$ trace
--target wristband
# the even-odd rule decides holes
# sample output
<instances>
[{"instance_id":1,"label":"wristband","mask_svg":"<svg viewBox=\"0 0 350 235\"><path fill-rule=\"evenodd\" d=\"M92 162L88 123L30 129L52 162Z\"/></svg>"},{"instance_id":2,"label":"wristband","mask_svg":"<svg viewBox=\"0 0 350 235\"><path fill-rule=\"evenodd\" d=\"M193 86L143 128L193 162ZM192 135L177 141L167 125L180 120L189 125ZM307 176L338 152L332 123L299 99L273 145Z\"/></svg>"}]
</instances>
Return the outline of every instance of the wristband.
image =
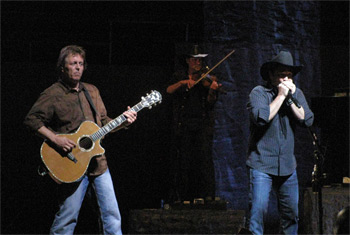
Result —
<instances>
[{"instance_id":1,"label":"wristband","mask_svg":"<svg viewBox=\"0 0 350 235\"><path fill-rule=\"evenodd\" d=\"M286 101L286 105L289 106L291 106L293 103L292 99L290 98L289 97Z\"/></svg>"}]
</instances>

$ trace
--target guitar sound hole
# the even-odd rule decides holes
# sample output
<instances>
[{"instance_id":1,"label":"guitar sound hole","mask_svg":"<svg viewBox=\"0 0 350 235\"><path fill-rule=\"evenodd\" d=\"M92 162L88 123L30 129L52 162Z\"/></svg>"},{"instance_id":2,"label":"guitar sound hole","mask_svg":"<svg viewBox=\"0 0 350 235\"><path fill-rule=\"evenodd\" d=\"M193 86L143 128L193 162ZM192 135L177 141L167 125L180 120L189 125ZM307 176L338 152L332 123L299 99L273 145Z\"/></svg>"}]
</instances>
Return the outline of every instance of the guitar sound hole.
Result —
<instances>
[{"instance_id":1,"label":"guitar sound hole","mask_svg":"<svg viewBox=\"0 0 350 235\"><path fill-rule=\"evenodd\" d=\"M79 145L82 149L87 150L91 149L93 145L93 143L91 139L87 137L82 137L79 142Z\"/></svg>"}]
</instances>

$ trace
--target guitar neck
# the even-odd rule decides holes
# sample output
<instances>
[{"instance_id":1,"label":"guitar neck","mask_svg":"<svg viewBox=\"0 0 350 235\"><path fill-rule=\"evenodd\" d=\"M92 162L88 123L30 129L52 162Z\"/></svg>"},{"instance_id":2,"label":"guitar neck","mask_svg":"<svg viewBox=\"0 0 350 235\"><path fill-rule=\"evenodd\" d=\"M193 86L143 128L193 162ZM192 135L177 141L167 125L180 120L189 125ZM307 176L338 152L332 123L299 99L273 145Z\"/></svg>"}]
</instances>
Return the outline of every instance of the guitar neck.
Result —
<instances>
[{"instance_id":1,"label":"guitar neck","mask_svg":"<svg viewBox=\"0 0 350 235\"><path fill-rule=\"evenodd\" d=\"M114 129L121 125L122 124L127 120L126 117L122 114L116 118L111 121L101 128L98 131L91 135L92 140L95 141L102 138L102 137L106 135ZM143 109L144 107L140 102L131 108L130 110L137 112Z\"/></svg>"}]
</instances>

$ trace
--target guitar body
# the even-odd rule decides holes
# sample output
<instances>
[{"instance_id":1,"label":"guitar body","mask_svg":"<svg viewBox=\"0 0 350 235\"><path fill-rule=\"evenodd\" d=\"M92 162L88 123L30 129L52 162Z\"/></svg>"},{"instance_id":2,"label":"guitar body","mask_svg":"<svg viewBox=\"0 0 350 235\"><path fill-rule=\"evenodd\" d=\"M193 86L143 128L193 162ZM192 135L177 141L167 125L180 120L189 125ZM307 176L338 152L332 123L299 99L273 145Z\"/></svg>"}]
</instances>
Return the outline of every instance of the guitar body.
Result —
<instances>
[{"instance_id":1,"label":"guitar body","mask_svg":"<svg viewBox=\"0 0 350 235\"><path fill-rule=\"evenodd\" d=\"M98 139L94 142L88 137L97 131L101 128L93 122L89 121L86 121L81 124L79 128L75 133L69 134L60 134L60 136L66 137L70 139L76 143L76 147L68 154L64 152L60 151L48 141L44 142L41 147L41 157L43 162L46 166L49 171L49 175L58 183L71 183L76 181L80 179L85 173L88 167L91 160L94 156L102 155L105 151L100 145L100 139Z\"/></svg>"}]
</instances>

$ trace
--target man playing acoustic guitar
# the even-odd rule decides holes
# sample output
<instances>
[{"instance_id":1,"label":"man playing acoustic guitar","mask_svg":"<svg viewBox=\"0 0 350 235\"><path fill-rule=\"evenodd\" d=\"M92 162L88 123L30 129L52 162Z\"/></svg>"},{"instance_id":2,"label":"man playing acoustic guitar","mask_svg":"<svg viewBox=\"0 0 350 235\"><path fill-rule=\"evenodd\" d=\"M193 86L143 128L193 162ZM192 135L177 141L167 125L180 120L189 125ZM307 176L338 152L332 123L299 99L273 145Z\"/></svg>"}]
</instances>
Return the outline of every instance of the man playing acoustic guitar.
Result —
<instances>
[{"instance_id":1,"label":"man playing acoustic guitar","mask_svg":"<svg viewBox=\"0 0 350 235\"><path fill-rule=\"evenodd\" d=\"M107 116L107 112L98 89L93 85L81 82L82 75L87 66L84 49L80 46L72 45L63 48L60 53L57 64L59 76L59 80L42 92L40 96L26 116L24 123L29 129L43 137L54 146L57 150L67 154L78 147L76 142L66 136L60 134L74 133L84 121L91 121L101 127L113 120ZM121 234L121 218L119 209L105 155L103 154L93 157L85 174L78 180L70 184L61 184L62 189L66 187L71 189L64 193L62 192L63 197L60 202L59 210L56 214L50 230L50 234L73 234L77 221L80 209L88 187L90 183L96 194L97 201L100 209L103 229L103 234ZM128 106L128 110L123 113L125 119L124 123L115 129L115 131L128 126L136 120L137 113ZM77 164L73 155L73 159L67 160L70 164ZM50 177L55 178L51 171Z\"/></svg>"}]
</instances>

